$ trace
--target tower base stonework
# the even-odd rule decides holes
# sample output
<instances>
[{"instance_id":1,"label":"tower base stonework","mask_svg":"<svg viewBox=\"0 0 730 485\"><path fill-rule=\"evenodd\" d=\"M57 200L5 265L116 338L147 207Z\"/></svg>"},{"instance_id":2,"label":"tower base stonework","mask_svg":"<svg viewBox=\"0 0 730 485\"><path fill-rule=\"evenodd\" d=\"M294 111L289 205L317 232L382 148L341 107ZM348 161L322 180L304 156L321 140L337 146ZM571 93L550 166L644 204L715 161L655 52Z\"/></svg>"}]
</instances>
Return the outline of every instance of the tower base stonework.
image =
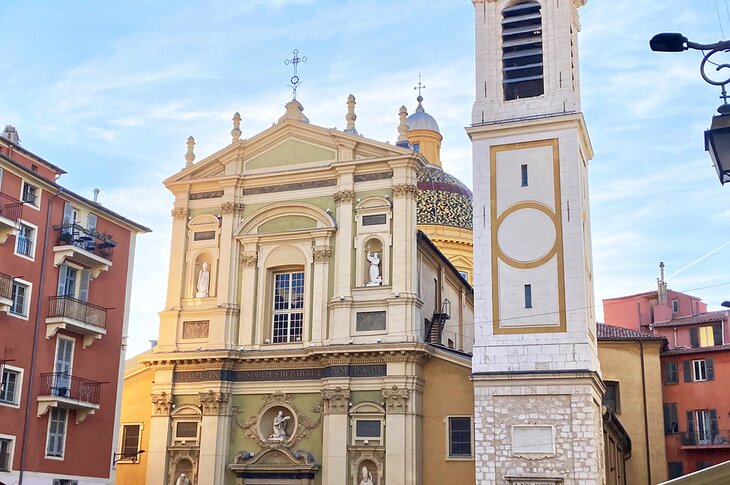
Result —
<instances>
[{"instance_id":1,"label":"tower base stonework","mask_svg":"<svg viewBox=\"0 0 730 485\"><path fill-rule=\"evenodd\" d=\"M473 375L475 404L474 410L476 466L476 485L605 485L601 400L604 388L596 372L563 372L507 374L501 373L479 373Z\"/></svg>"}]
</instances>

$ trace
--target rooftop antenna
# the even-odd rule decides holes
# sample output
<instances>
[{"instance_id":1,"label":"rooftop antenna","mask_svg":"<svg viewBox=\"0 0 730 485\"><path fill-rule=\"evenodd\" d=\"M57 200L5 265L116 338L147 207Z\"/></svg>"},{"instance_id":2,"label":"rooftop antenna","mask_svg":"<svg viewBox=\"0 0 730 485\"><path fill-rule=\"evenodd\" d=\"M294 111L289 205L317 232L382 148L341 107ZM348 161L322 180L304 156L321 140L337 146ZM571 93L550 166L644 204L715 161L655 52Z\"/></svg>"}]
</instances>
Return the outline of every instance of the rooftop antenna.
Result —
<instances>
[{"instance_id":1,"label":"rooftop antenna","mask_svg":"<svg viewBox=\"0 0 730 485\"><path fill-rule=\"evenodd\" d=\"M296 48L293 52L293 58L284 60L285 65L293 65L294 70L294 74L290 80L290 86L292 89L292 99L295 100L297 93L297 89L301 81L297 74L298 70L298 64L306 62L307 60L306 56L298 57L299 52Z\"/></svg>"}]
</instances>

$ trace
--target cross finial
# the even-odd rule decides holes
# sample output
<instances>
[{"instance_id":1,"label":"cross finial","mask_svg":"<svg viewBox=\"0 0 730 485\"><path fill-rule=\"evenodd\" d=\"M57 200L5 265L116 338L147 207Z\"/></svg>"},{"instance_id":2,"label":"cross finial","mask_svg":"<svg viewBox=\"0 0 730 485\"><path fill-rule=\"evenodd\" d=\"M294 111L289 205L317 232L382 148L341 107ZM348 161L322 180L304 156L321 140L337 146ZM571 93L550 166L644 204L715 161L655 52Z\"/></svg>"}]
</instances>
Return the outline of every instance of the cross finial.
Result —
<instances>
[{"instance_id":1,"label":"cross finial","mask_svg":"<svg viewBox=\"0 0 730 485\"><path fill-rule=\"evenodd\" d=\"M415 88L414 86L414 90L418 90L418 97L419 99L420 97L419 102L422 101L422 90L425 89L426 89L427 86L422 84L421 79L421 75L419 72L419 79L418 84Z\"/></svg>"},{"instance_id":2,"label":"cross finial","mask_svg":"<svg viewBox=\"0 0 730 485\"><path fill-rule=\"evenodd\" d=\"M294 70L294 74L290 80L290 86L293 90L292 95L292 99L296 99L297 89L301 81L297 74L298 70L297 66L300 62L302 63L307 61L306 56L298 57L299 52L296 48L293 52L293 58L284 60L285 65L293 65Z\"/></svg>"}]
</instances>

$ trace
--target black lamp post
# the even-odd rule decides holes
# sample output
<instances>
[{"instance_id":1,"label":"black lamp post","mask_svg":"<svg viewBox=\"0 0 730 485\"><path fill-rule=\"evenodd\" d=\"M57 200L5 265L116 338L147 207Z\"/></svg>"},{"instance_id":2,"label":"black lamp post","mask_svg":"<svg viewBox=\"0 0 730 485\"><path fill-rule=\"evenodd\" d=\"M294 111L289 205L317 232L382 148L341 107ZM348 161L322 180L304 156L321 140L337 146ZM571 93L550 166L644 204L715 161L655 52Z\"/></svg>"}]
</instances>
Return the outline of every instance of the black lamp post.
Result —
<instances>
[{"instance_id":1,"label":"black lamp post","mask_svg":"<svg viewBox=\"0 0 730 485\"><path fill-rule=\"evenodd\" d=\"M719 106L717 110L719 114L713 117L710 129L705 132L705 150L709 152L721 183L730 182L730 106L726 86L730 81L730 77L717 80L711 78L707 72L708 64L714 66L714 71L718 72L724 69L730 69L730 64L713 62L710 58L717 53L730 52L730 41L722 41L712 44L701 44L690 41L680 33L661 33L654 36L650 41L650 46L653 51L660 52L680 52L690 49L699 50L703 52L708 51L704 56L700 66L700 72L704 80L710 84L721 87L723 104Z\"/></svg>"}]
</instances>

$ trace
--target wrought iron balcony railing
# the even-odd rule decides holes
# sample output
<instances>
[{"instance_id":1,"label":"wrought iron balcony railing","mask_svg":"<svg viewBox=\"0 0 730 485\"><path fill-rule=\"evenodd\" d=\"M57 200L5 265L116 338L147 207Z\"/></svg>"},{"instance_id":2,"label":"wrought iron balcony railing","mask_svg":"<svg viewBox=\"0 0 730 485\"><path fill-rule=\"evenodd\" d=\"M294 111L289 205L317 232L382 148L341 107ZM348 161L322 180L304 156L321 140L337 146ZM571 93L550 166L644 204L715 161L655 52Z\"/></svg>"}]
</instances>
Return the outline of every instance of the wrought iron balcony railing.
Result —
<instances>
[{"instance_id":1,"label":"wrought iron balcony railing","mask_svg":"<svg viewBox=\"0 0 730 485\"><path fill-rule=\"evenodd\" d=\"M69 296L53 296L49 298L49 309L48 318L63 317L70 318L81 322L103 328L106 328L106 319L107 309Z\"/></svg>"},{"instance_id":2,"label":"wrought iron balcony railing","mask_svg":"<svg viewBox=\"0 0 730 485\"><path fill-rule=\"evenodd\" d=\"M22 218L23 202L15 198L4 193L0 193L0 216L10 220L14 222L18 222Z\"/></svg>"},{"instance_id":3,"label":"wrought iron balcony railing","mask_svg":"<svg viewBox=\"0 0 730 485\"><path fill-rule=\"evenodd\" d=\"M53 227L59 231L58 244L71 245L85 250L110 261L112 260L113 252L116 242L110 237L100 233L94 230L90 230L76 223L66 223Z\"/></svg>"},{"instance_id":4,"label":"wrought iron balcony railing","mask_svg":"<svg viewBox=\"0 0 730 485\"><path fill-rule=\"evenodd\" d=\"M99 405L100 389L102 383L78 377L72 376L67 373L54 372L56 373L45 373L41 374L41 383L40 396L52 396L69 399L85 403L95 404Z\"/></svg>"},{"instance_id":5,"label":"wrought iron balcony railing","mask_svg":"<svg viewBox=\"0 0 730 485\"><path fill-rule=\"evenodd\" d=\"M681 433L681 445L684 447L726 447L730 448L730 430L717 430L719 431L712 432L708 431L704 433L695 432L691 433Z\"/></svg>"},{"instance_id":6,"label":"wrought iron balcony railing","mask_svg":"<svg viewBox=\"0 0 730 485\"><path fill-rule=\"evenodd\" d=\"M9 275L3 274L5 273L0 273L0 298L12 300L13 281L14 281L13 277Z\"/></svg>"}]
</instances>

